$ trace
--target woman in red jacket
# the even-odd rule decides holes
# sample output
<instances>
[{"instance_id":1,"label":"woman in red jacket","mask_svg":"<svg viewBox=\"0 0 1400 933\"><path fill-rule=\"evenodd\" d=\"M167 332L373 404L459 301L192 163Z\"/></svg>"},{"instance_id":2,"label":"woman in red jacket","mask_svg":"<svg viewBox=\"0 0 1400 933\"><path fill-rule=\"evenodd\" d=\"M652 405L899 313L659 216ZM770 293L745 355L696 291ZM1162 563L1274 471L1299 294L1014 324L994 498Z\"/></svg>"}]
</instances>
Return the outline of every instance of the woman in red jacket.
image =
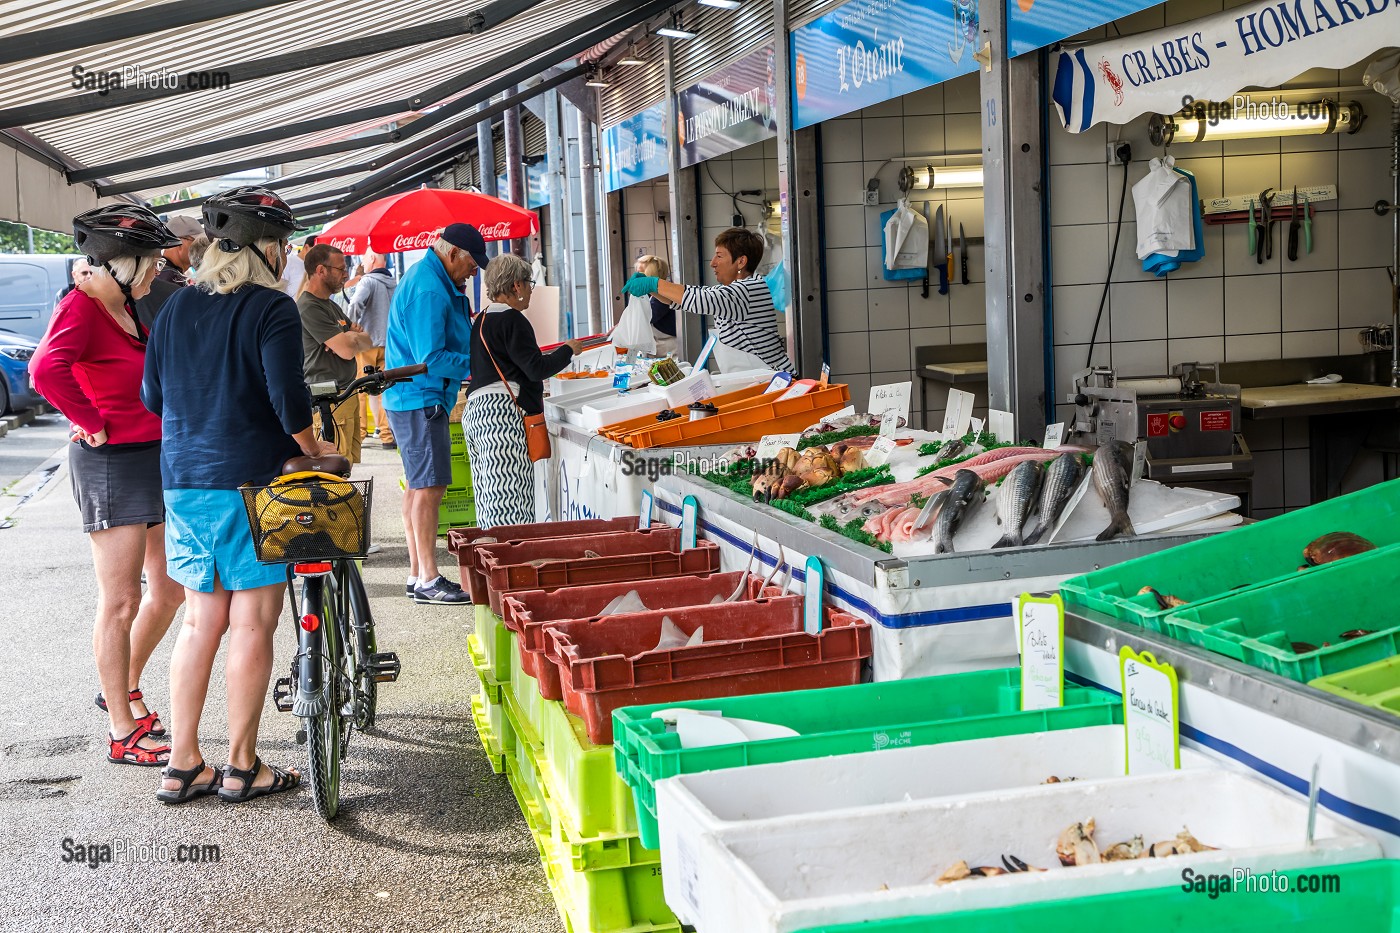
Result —
<instances>
[{"instance_id":1,"label":"woman in red jacket","mask_svg":"<svg viewBox=\"0 0 1400 933\"><path fill-rule=\"evenodd\" d=\"M180 243L151 211L128 204L91 209L73 219L75 242L92 267L92 275L62 298L29 367L37 390L74 425L69 460L72 487L93 552L98 590L94 648L102 691L96 702L109 713L109 761L144 766L165 766L170 752L158 714L145 706L139 684L141 673L183 601L183 589L166 575L160 457L161 419L147 410L140 399L147 334L133 311L134 301L145 296L162 264L161 251ZM106 703L106 699L126 696L128 702ZM144 568L148 588L143 596L141 579Z\"/></svg>"}]
</instances>

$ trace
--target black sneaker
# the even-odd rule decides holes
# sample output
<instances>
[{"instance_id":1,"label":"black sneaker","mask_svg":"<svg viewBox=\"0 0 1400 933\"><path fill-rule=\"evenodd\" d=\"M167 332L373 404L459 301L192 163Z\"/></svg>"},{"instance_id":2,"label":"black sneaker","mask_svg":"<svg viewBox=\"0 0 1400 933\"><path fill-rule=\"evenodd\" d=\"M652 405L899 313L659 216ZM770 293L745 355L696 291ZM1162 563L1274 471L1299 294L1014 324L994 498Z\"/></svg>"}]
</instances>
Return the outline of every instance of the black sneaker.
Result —
<instances>
[{"instance_id":1,"label":"black sneaker","mask_svg":"<svg viewBox=\"0 0 1400 933\"><path fill-rule=\"evenodd\" d=\"M416 583L406 583L405 590L405 594L410 600L415 598Z\"/></svg>"},{"instance_id":2,"label":"black sneaker","mask_svg":"<svg viewBox=\"0 0 1400 933\"><path fill-rule=\"evenodd\" d=\"M470 601L470 596L464 592L459 585L448 580L440 575L437 579L426 584L420 582L415 590L414 600L417 603L463 604Z\"/></svg>"}]
</instances>

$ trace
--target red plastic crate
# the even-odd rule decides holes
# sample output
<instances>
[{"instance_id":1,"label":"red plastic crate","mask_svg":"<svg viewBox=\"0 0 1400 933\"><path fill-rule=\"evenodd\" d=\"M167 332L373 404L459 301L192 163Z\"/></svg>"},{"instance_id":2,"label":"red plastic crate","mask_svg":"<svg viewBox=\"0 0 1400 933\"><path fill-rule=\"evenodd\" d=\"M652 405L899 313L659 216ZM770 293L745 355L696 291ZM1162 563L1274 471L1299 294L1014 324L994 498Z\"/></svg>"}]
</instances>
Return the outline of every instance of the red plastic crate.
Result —
<instances>
[{"instance_id":1,"label":"red plastic crate","mask_svg":"<svg viewBox=\"0 0 1400 933\"><path fill-rule=\"evenodd\" d=\"M488 529L476 527L453 529L448 534L448 551L458 557L461 585L472 595L474 604L487 604L486 582L477 560L477 550L485 544L539 539L628 532L638 530L639 516L625 516L612 519L598 519L546 522L494 527Z\"/></svg>"},{"instance_id":2,"label":"red plastic crate","mask_svg":"<svg viewBox=\"0 0 1400 933\"><path fill-rule=\"evenodd\" d=\"M804 631L801 599L781 599L685 608L552 624L545 628L547 658L559 669L566 708L585 720L590 740L596 744L612 743L612 711L621 707L858 684L862 661L871 654L870 626L854 616L828 609L825 628L815 636ZM706 641L696 646L654 651L666 616L687 635L703 624Z\"/></svg>"},{"instance_id":3,"label":"red plastic crate","mask_svg":"<svg viewBox=\"0 0 1400 933\"><path fill-rule=\"evenodd\" d=\"M549 590L514 591L503 595L501 617L506 627L515 633L519 645L522 671L538 680L539 690L544 699L563 700L563 695L557 667L545 659L544 627L555 622L585 620L595 617L617 597L634 590L649 609L656 610L709 604L716 596L726 600L748 575L744 570L693 577L672 577L646 581L631 581ZM743 598L753 599L763 579L752 575ZM771 595L781 595L777 589L770 587Z\"/></svg>"},{"instance_id":4,"label":"red plastic crate","mask_svg":"<svg viewBox=\"0 0 1400 933\"><path fill-rule=\"evenodd\" d=\"M654 527L642 531L503 543L479 546L477 562L486 580L489 605L498 617L502 615L501 598L506 591L549 588L688 575L718 571L721 555L715 542L699 541L695 547L682 552L680 528Z\"/></svg>"}]
</instances>

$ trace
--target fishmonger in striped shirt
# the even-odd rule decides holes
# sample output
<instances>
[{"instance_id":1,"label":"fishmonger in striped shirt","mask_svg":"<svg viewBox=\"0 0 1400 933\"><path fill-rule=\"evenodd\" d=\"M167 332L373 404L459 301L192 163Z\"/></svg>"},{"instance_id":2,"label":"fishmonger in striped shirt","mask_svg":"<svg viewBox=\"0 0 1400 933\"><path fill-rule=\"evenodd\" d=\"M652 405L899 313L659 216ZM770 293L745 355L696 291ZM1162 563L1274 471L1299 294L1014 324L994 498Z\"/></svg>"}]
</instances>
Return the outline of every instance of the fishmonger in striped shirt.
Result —
<instances>
[{"instance_id":1,"label":"fishmonger in striped shirt","mask_svg":"<svg viewBox=\"0 0 1400 933\"><path fill-rule=\"evenodd\" d=\"M724 371L749 367L745 364L761 365L776 371L795 372L778 329L776 309L766 280L751 271L756 269L763 257L764 241L756 232L735 226L722 232L715 239L715 252L710 264L720 285L713 286L687 286L647 276L635 276L624 285L623 291L628 295L647 296L654 294L685 312L709 315L721 347L716 349L716 358ZM755 359L746 361L745 354Z\"/></svg>"}]
</instances>

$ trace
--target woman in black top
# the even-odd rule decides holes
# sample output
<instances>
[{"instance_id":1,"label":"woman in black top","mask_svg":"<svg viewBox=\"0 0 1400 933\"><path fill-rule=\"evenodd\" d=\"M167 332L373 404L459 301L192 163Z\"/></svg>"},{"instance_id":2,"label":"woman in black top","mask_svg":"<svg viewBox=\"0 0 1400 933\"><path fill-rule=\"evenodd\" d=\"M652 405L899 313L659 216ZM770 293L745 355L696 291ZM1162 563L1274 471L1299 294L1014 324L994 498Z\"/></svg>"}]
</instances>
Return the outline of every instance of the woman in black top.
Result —
<instances>
[{"instance_id":1,"label":"woman in black top","mask_svg":"<svg viewBox=\"0 0 1400 933\"><path fill-rule=\"evenodd\" d=\"M675 352L677 345L676 337L677 329L675 306L653 294L650 298L651 317L650 322L658 356ZM663 258L656 256L643 256L638 261L639 271L642 276L653 276L663 280L669 280L670 276L669 264Z\"/></svg>"},{"instance_id":2,"label":"woman in black top","mask_svg":"<svg viewBox=\"0 0 1400 933\"><path fill-rule=\"evenodd\" d=\"M534 472L527 448L523 416L543 413L543 380L562 371L583 347L573 339L547 354L540 351L533 328L522 312L529 305L533 284L531 267L521 257L506 253L492 260L485 270L485 287L491 301L474 320L471 341L471 381L462 423L471 463L478 528L489 528L535 521Z\"/></svg>"}]
</instances>

